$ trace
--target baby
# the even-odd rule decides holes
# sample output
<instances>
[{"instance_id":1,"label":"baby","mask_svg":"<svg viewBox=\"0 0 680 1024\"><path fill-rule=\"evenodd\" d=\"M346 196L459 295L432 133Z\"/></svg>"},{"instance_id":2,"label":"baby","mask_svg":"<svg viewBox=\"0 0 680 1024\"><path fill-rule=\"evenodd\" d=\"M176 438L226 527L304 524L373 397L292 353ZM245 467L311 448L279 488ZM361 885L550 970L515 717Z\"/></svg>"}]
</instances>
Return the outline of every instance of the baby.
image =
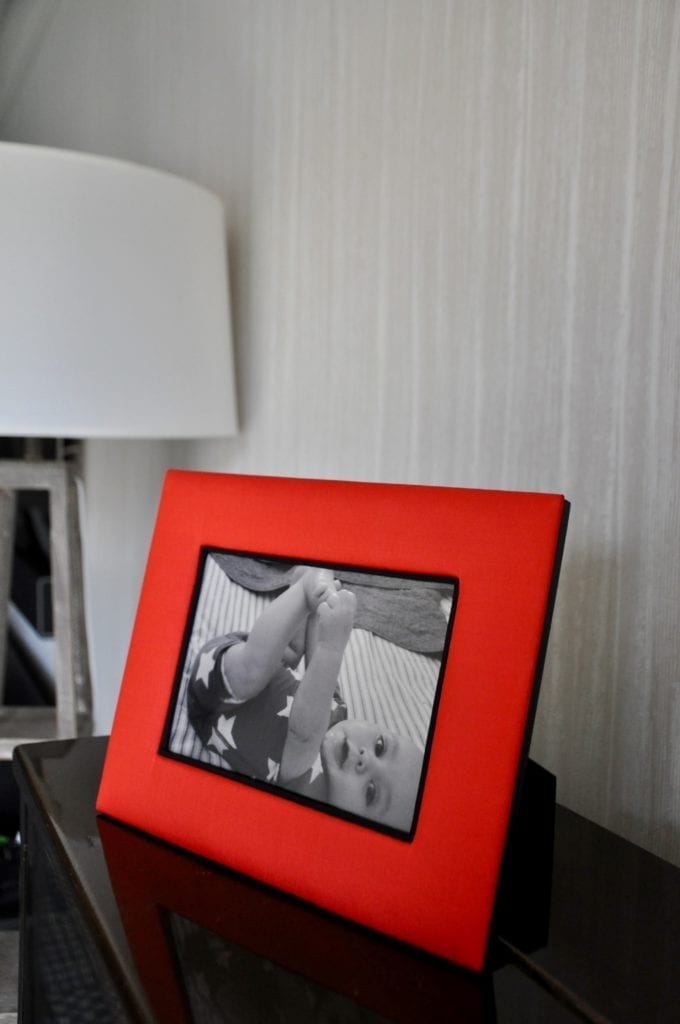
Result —
<instances>
[{"instance_id":1,"label":"baby","mask_svg":"<svg viewBox=\"0 0 680 1024\"><path fill-rule=\"evenodd\" d=\"M422 767L422 752L409 738L388 731L373 723L346 717L347 712L336 692L338 675L354 621L356 598L325 569L299 567L290 586L267 606L248 633L232 633L209 642L199 651L191 670L187 697L189 719L205 746L218 753L232 770L276 784L395 829L408 830L411 826ZM293 672L305 654L305 672L300 680Z\"/></svg>"}]
</instances>

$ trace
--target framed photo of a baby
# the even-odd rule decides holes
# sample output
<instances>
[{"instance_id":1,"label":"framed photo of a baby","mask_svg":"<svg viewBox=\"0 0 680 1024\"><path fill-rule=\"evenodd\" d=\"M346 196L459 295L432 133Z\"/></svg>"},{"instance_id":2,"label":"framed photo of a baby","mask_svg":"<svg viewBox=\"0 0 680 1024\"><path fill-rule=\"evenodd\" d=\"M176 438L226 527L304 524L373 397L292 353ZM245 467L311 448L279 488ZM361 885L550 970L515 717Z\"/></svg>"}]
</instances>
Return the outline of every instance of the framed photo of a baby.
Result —
<instances>
[{"instance_id":1,"label":"framed photo of a baby","mask_svg":"<svg viewBox=\"0 0 680 1024\"><path fill-rule=\"evenodd\" d=\"M457 580L315 564L206 548L201 554L192 605L161 751L166 754L280 793L408 840L414 833L440 684L454 618Z\"/></svg>"},{"instance_id":2,"label":"framed photo of a baby","mask_svg":"<svg viewBox=\"0 0 680 1024\"><path fill-rule=\"evenodd\" d=\"M488 952L504 851L527 757L569 508L563 495L174 471L165 480L97 801L96 811L320 908L475 971L483 968Z\"/></svg>"}]
</instances>

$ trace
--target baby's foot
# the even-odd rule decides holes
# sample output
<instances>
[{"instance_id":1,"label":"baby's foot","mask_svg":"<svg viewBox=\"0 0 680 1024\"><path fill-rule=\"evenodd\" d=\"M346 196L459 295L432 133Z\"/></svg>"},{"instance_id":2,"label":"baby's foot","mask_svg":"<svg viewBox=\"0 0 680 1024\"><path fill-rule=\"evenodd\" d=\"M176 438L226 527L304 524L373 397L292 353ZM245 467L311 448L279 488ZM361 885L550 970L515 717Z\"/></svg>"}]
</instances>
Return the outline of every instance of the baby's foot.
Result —
<instances>
[{"instance_id":1,"label":"baby's foot","mask_svg":"<svg viewBox=\"0 0 680 1024\"><path fill-rule=\"evenodd\" d=\"M334 591L319 607L318 614L318 642L336 650L344 650L353 627L356 607L356 598L352 592L345 590Z\"/></svg>"},{"instance_id":2,"label":"baby's foot","mask_svg":"<svg viewBox=\"0 0 680 1024\"><path fill-rule=\"evenodd\" d=\"M311 612L315 611L326 598L340 589L340 582L334 579L331 570L317 567L300 567L295 570L294 578L301 582L308 608Z\"/></svg>"}]
</instances>

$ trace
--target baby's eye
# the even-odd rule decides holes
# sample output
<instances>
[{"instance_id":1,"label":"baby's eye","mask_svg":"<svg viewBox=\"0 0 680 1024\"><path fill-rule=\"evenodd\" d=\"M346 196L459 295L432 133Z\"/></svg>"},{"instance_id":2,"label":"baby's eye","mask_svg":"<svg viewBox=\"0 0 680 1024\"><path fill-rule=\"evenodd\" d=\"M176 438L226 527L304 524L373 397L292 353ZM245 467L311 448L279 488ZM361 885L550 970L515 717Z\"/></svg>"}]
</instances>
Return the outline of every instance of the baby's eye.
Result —
<instances>
[{"instance_id":1,"label":"baby's eye","mask_svg":"<svg viewBox=\"0 0 680 1024\"><path fill-rule=\"evenodd\" d=\"M365 792L365 796L366 806L370 806L375 800L377 795L377 787L374 781L370 781L367 786Z\"/></svg>"},{"instance_id":2,"label":"baby's eye","mask_svg":"<svg viewBox=\"0 0 680 1024\"><path fill-rule=\"evenodd\" d=\"M383 736L379 735L376 741L374 750L376 757L382 757L385 751L385 741Z\"/></svg>"}]
</instances>

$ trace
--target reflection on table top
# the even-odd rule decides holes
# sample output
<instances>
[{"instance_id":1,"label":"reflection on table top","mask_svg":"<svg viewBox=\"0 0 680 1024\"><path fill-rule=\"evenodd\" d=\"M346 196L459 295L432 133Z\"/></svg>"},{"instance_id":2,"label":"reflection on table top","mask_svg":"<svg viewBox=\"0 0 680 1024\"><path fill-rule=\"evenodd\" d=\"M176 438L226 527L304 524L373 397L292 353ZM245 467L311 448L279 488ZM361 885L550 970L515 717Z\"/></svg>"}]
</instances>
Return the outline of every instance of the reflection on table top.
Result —
<instances>
[{"instance_id":1,"label":"reflection on table top","mask_svg":"<svg viewBox=\"0 0 680 1024\"><path fill-rule=\"evenodd\" d=\"M495 969L481 978L328 915L278 892L94 814L94 803L106 747L104 738L25 745L17 752L15 765L23 797L44 824L113 980L137 1020L188 1021L206 987L240 1010L244 1022L266 1013L267 999L285 1003L298 1021L306 1006L314 1021L414 1021L452 1019L473 1024L484 1022L610 1020L618 1022L676 1021L680 996L680 870L564 809L557 807L550 931L546 946L525 955L500 938L494 946ZM207 971L206 960L220 969Z\"/></svg>"}]
</instances>

